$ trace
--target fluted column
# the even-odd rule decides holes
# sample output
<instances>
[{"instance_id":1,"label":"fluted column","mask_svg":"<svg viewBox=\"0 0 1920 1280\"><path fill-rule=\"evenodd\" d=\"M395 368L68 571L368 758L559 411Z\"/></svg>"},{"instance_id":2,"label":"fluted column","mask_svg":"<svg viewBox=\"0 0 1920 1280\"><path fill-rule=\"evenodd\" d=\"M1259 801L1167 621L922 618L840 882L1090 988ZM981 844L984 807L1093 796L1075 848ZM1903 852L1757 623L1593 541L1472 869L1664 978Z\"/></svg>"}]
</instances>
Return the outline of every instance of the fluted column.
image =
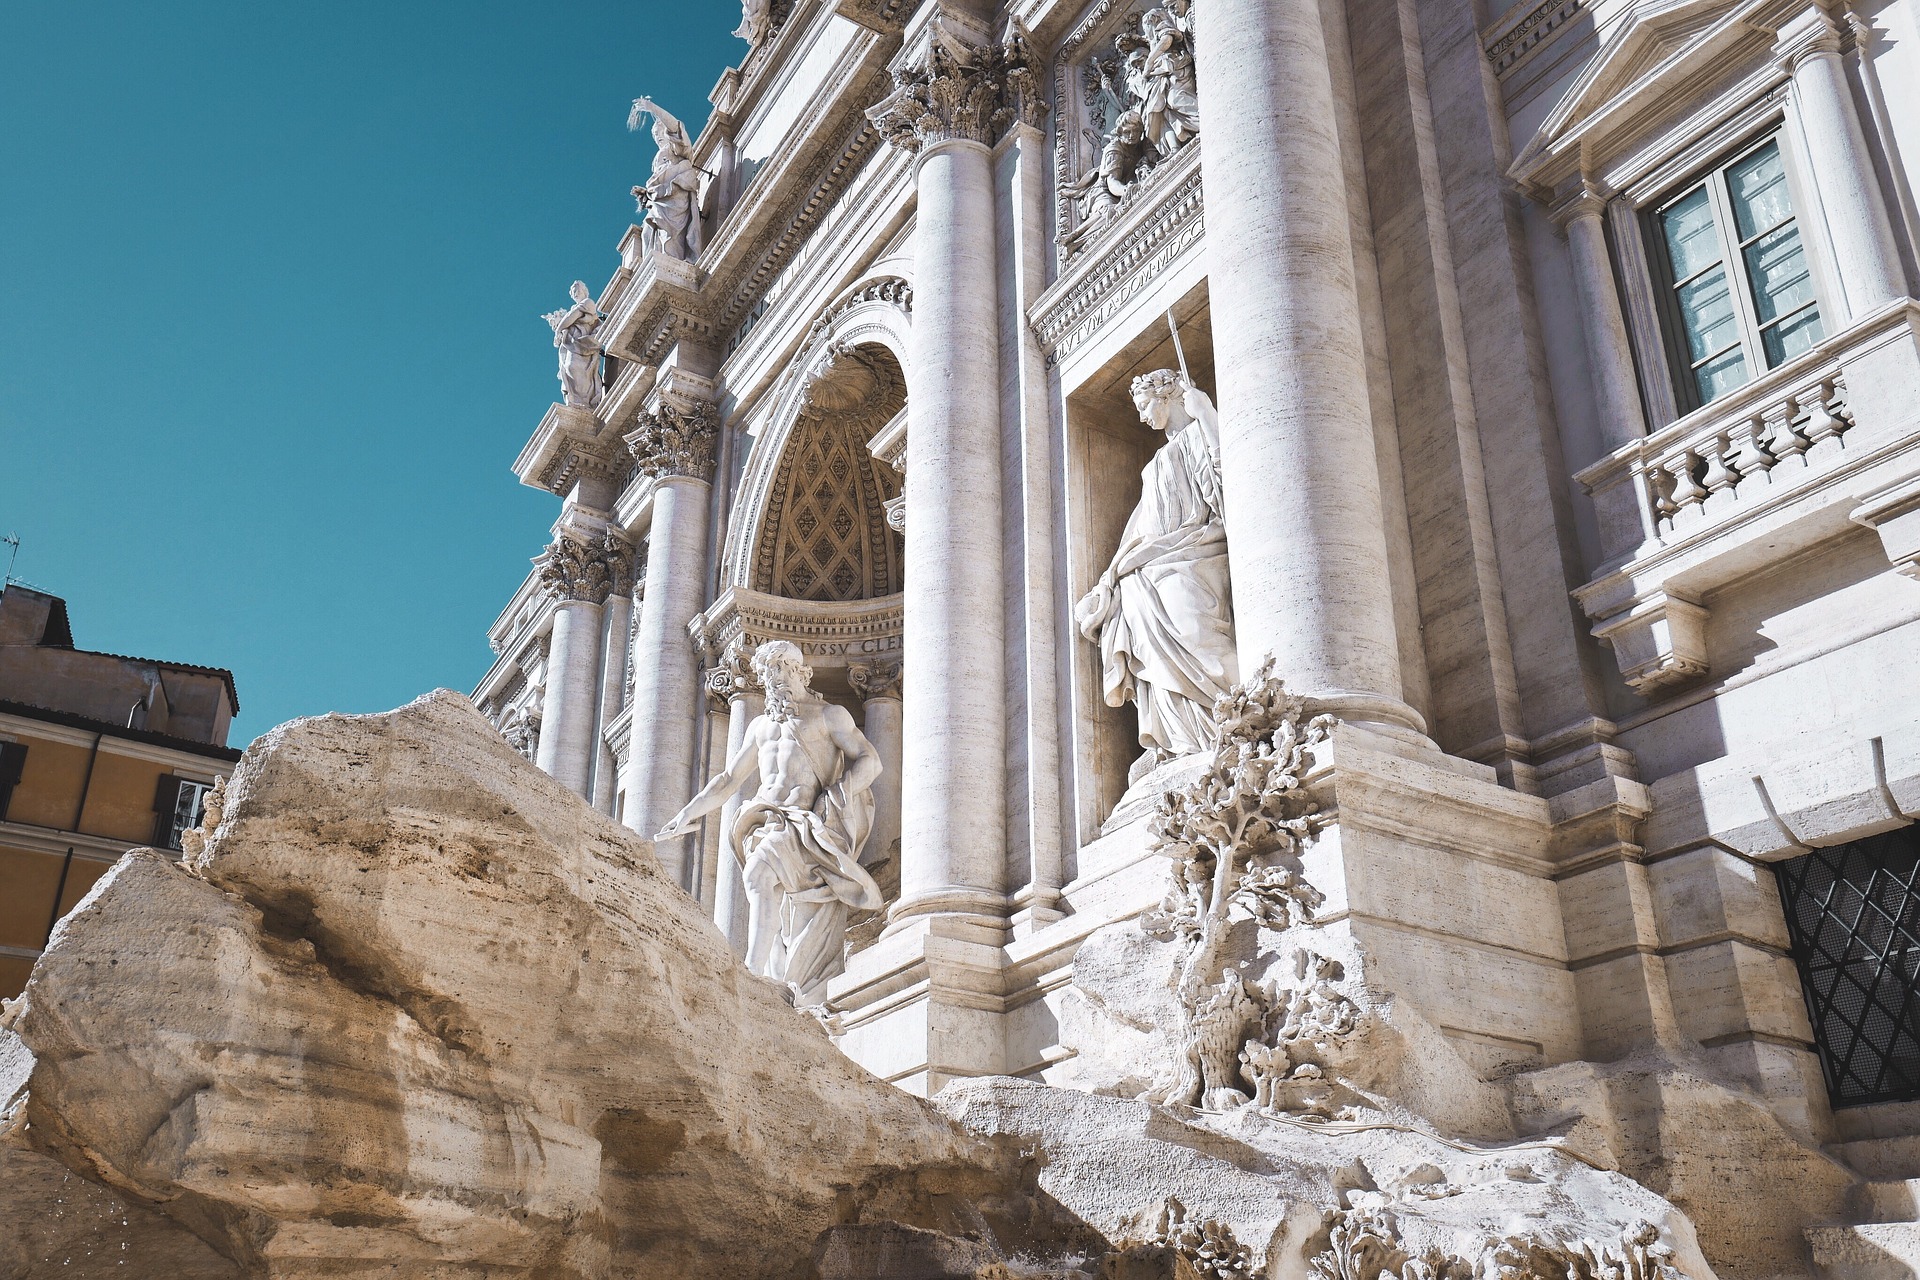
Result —
<instances>
[{"instance_id":1,"label":"fluted column","mask_svg":"<svg viewBox=\"0 0 1920 1280\"><path fill-rule=\"evenodd\" d=\"M863 702L863 733L876 749L884 769L871 788L875 803L874 821L862 862L870 865L888 856L893 843L901 837L903 735L902 663L858 663L849 668L849 682Z\"/></svg>"},{"instance_id":2,"label":"fluted column","mask_svg":"<svg viewBox=\"0 0 1920 1280\"><path fill-rule=\"evenodd\" d=\"M610 593L604 606L601 650L600 703L593 743L594 765L589 796L596 809L610 816L614 813L618 782L616 760L605 739L606 727L618 716L628 695L628 676L632 622L633 556L622 540L609 548Z\"/></svg>"},{"instance_id":3,"label":"fluted column","mask_svg":"<svg viewBox=\"0 0 1920 1280\"><path fill-rule=\"evenodd\" d=\"M764 694L752 671L749 651L742 640L735 640L706 679L707 694L725 704L728 712L726 757L730 761L740 750L752 721L764 711ZM749 910L742 865L730 847L730 834L743 798L737 794L726 801L717 817L720 829L720 849L713 908L715 923L739 956L746 956L749 920Z\"/></svg>"},{"instance_id":4,"label":"fluted column","mask_svg":"<svg viewBox=\"0 0 1920 1280\"><path fill-rule=\"evenodd\" d=\"M1876 174L1840 51L1840 29L1822 9L1810 8L1780 30L1775 55L1791 70L1792 94L1807 138L1806 162L1812 174L1846 296L1848 319L1859 319L1907 292L1889 211Z\"/></svg>"},{"instance_id":5,"label":"fluted column","mask_svg":"<svg viewBox=\"0 0 1920 1280\"><path fill-rule=\"evenodd\" d=\"M1628 332L1618 294L1604 223L1606 199L1584 182L1580 191L1554 211L1554 217L1564 226L1570 250L1603 449L1608 453L1647 434Z\"/></svg>"},{"instance_id":6,"label":"fluted column","mask_svg":"<svg viewBox=\"0 0 1920 1280\"><path fill-rule=\"evenodd\" d=\"M1007 773L1001 419L994 184L991 145L1029 100L1022 49L1012 46L971 46L936 19L937 31L920 61L895 72L896 92L869 113L888 141L914 155L917 207L914 246L917 285L908 375L907 486L911 516L904 535L905 650L914 656L902 688L908 733L902 760L902 892L892 918L946 912L1005 914Z\"/></svg>"},{"instance_id":7,"label":"fluted column","mask_svg":"<svg viewBox=\"0 0 1920 1280\"><path fill-rule=\"evenodd\" d=\"M1202 111L1209 281L1219 396L1224 500L1241 668L1248 674L1270 653L1289 685L1346 718L1420 732L1422 720L1403 700L1378 466L1371 417L1335 99L1320 5L1314 0L1213 0L1198 17L1196 63Z\"/></svg>"},{"instance_id":8,"label":"fluted column","mask_svg":"<svg viewBox=\"0 0 1920 1280\"><path fill-rule=\"evenodd\" d=\"M691 797L693 760L700 716L700 677L687 626L701 610L706 578L705 553L716 416L712 402L668 393L626 439L641 468L655 483L644 589L645 603L634 641L634 703L630 749L622 780L625 825L649 837L663 826ZM691 847L685 838L656 850L664 866L685 886Z\"/></svg>"},{"instance_id":9,"label":"fluted column","mask_svg":"<svg viewBox=\"0 0 1920 1280\"><path fill-rule=\"evenodd\" d=\"M589 545L571 535L561 535L535 562L541 587L555 602L536 765L585 799L590 789L599 712L603 607L613 584L605 545Z\"/></svg>"}]
</instances>

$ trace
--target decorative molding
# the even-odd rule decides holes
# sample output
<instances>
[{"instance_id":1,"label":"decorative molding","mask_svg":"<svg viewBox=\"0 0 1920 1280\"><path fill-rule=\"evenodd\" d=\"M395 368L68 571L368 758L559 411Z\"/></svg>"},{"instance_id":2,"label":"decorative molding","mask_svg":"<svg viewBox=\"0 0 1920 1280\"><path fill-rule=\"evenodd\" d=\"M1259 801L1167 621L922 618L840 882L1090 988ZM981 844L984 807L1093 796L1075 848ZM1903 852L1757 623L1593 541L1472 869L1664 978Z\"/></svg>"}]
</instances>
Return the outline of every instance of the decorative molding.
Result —
<instances>
[{"instance_id":1,"label":"decorative molding","mask_svg":"<svg viewBox=\"0 0 1920 1280\"><path fill-rule=\"evenodd\" d=\"M1165 185L1139 201L1129 215L1114 223L1116 229L1076 259L1072 267L1036 303L1029 318L1052 363L1087 345L1103 326L1163 275L1170 265L1199 244L1204 234L1204 202L1198 146L1184 149L1181 158L1163 171Z\"/></svg>"},{"instance_id":2,"label":"decorative molding","mask_svg":"<svg viewBox=\"0 0 1920 1280\"><path fill-rule=\"evenodd\" d=\"M1496 24L1486 38L1485 51L1488 62L1497 77L1504 78L1527 61L1575 18L1591 9L1591 0L1545 0L1529 11L1517 8Z\"/></svg>"},{"instance_id":3,"label":"decorative molding","mask_svg":"<svg viewBox=\"0 0 1920 1280\"><path fill-rule=\"evenodd\" d=\"M838 14L857 24L884 35L899 35L913 6L910 0L838 0L837 9Z\"/></svg>"},{"instance_id":4,"label":"decorative molding","mask_svg":"<svg viewBox=\"0 0 1920 1280\"><path fill-rule=\"evenodd\" d=\"M928 146L959 140L991 146L1017 121L1042 127L1047 112L1027 38L1016 23L1002 42L975 46L959 36L939 15L931 23L925 56L893 70L893 92L866 113L887 142L915 155Z\"/></svg>"},{"instance_id":5,"label":"decorative molding","mask_svg":"<svg viewBox=\"0 0 1920 1280\"><path fill-rule=\"evenodd\" d=\"M1652 696L1668 688L1705 676L1710 668L1705 632L1709 612L1698 603L1664 591L1654 593L1627 611L1597 623L1592 633L1612 648L1626 682L1641 696Z\"/></svg>"},{"instance_id":6,"label":"decorative molding","mask_svg":"<svg viewBox=\"0 0 1920 1280\"><path fill-rule=\"evenodd\" d=\"M787 639L800 647L810 663L819 666L843 666L857 661L874 662L898 658L902 652L904 598L899 595L847 603L815 603L789 600L738 587L728 587L706 612L689 623L689 634L702 661L710 663L736 640L755 647L769 640Z\"/></svg>"}]
</instances>

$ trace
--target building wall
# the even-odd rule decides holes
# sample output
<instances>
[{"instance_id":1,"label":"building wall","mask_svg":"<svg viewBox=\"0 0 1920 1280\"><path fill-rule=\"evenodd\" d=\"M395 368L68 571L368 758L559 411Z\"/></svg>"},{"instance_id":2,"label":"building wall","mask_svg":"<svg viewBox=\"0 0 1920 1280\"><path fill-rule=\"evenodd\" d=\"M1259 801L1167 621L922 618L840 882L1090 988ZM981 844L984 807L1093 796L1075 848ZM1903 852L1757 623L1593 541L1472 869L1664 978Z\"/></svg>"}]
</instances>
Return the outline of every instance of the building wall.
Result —
<instances>
[{"instance_id":1,"label":"building wall","mask_svg":"<svg viewBox=\"0 0 1920 1280\"><path fill-rule=\"evenodd\" d=\"M1806 793L1857 794L1857 743L1880 742L1892 804L1819 829L1824 844L1915 816L1896 761L1920 757L1918 530L1898 486L1920 475L1920 318L1910 157L1920 153L1920 32L1913 0L1888 0L1848 15L1805 4L1348 2L1327 7L1331 99L1345 182L1316 193L1345 214L1360 330L1401 686L1428 726L1424 745L1351 740L1322 785L1339 790L1348 836L1325 865L1380 961L1484 1070L1697 1043L1807 1129L1828 1125L1768 864L1814 839L1754 837L1752 780L1790 758ZM842 669L854 612L742 596L740 567L788 432L845 348L885 349L905 372L907 413L872 436L872 454L905 469L905 521L914 521L915 395L940 395L911 339L917 315L977 284L925 277L915 257L928 242L912 158L874 139L865 114L924 53L932 17L989 42L1019 17L1047 111L996 136L991 160L1000 429L999 526L954 531L955 544L998 559L1003 597L978 602L1004 637L1005 829L980 831L1005 890L997 915L890 928L855 954L830 999L853 1056L915 1088L985 1069L1049 1074L1062 1060L1059 993L1086 932L1146 907L1163 888L1136 811L1117 810L1134 756L1132 711L1106 707L1070 609L1111 556L1149 449L1126 392L1134 375L1175 365L1169 312L1198 385L1215 390L1220 315L1209 279L1243 249L1207 239L1205 175L1206 132L1136 187L1109 227L1075 252L1057 237L1075 221L1058 188L1086 171L1085 62L1143 7L1031 0L1014 6L802 2L774 37L722 77L697 154L718 170L705 250L695 264L648 260L631 231L601 301L620 374L594 413L550 412L517 469L563 500L555 543L613 537L632 554L633 637L670 604L646 598L661 483L619 443L676 396L708 396L718 428L702 553L674 570L704 582L697 612L671 618L662 653L607 644L591 671L549 670L554 604L533 574L493 628L500 662L475 695L502 726L523 728L571 679L596 682L595 743L617 759L582 789L608 813L634 758L681 734L692 743L682 799L709 777L728 716L752 712L726 669L735 639L794 631L825 673ZM1820 350L1698 411L1681 412L1670 379L1645 218L1721 158L1773 131L1781 138L1828 337ZM633 672L683 658L692 634L709 695L663 720ZM1895 277L1886 297L1856 306L1864 267L1836 256L1875 217L1884 221ZM1862 140L1853 153L1822 137L1819 67L1838 64ZM738 891L712 838L694 888L738 941ZM1868 178L1852 198L1835 176L1848 157ZM1687 469L1713 496L1690 502L1672 467ZM1469 990L1479 954L1507 978ZM1786 424L1826 436L1794 454ZM916 582L910 566L901 604L911 634ZM907 844L902 860L955 856Z\"/></svg>"}]
</instances>

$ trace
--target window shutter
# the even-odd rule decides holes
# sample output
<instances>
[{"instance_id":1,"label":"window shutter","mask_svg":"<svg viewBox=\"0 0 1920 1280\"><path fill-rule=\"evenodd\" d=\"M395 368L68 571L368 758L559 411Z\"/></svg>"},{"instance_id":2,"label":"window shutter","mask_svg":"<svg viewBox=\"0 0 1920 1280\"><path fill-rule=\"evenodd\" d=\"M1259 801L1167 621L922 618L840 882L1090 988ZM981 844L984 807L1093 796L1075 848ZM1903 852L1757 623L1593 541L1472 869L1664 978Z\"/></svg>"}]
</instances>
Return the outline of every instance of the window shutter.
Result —
<instances>
[{"instance_id":1,"label":"window shutter","mask_svg":"<svg viewBox=\"0 0 1920 1280\"><path fill-rule=\"evenodd\" d=\"M28 748L22 743L0 743L0 820L5 820L14 790L22 778Z\"/></svg>"},{"instance_id":2,"label":"window shutter","mask_svg":"<svg viewBox=\"0 0 1920 1280\"><path fill-rule=\"evenodd\" d=\"M153 808L156 816L151 843L153 847L162 849L169 848L172 836L173 822L182 779L169 774L162 774L157 781Z\"/></svg>"}]
</instances>

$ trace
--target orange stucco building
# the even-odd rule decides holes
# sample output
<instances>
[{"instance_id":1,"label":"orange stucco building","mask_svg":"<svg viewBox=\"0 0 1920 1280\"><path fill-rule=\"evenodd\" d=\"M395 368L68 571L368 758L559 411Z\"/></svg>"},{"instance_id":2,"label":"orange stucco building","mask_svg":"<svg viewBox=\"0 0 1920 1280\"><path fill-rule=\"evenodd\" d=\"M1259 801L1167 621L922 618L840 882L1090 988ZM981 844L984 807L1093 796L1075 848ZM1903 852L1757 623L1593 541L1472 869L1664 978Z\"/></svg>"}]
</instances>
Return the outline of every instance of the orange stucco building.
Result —
<instances>
[{"instance_id":1,"label":"orange stucco building","mask_svg":"<svg viewBox=\"0 0 1920 1280\"><path fill-rule=\"evenodd\" d=\"M238 704L232 675L225 670L75 649L65 600L12 583L0 591L0 998L18 995L54 926L126 850L143 846L178 849L180 833L197 824L206 791L240 756L225 743Z\"/></svg>"}]
</instances>

